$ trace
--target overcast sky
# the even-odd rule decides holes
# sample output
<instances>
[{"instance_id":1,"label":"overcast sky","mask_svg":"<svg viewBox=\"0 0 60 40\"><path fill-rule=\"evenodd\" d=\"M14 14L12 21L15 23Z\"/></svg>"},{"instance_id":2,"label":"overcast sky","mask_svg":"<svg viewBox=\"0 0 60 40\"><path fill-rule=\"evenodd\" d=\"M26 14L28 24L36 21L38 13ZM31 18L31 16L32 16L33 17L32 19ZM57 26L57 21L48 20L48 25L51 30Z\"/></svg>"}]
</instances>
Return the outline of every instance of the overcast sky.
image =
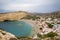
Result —
<instances>
[{"instance_id":1,"label":"overcast sky","mask_svg":"<svg viewBox=\"0 0 60 40\"><path fill-rule=\"evenodd\" d=\"M47 12L59 11L60 9L60 0L0 0L0 12L4 12L17 11L24 11L35 12L39 12L37 13L42 12L44 12L42 13Z\"/></svg>"}]
</instances>

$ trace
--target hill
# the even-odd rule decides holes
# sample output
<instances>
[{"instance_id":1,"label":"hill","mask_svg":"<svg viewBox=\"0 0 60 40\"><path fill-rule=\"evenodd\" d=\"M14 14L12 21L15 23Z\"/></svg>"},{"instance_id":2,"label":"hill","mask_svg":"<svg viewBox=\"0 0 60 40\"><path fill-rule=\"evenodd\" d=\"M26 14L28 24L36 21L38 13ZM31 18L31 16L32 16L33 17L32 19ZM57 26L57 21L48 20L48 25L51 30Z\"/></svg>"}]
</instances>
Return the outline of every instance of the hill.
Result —
<instances>
[{"instance_id":1,"label":"hill","mask_svg":"<svg viewBox=\"0 0 60 40\"><path fill-rule=\"evenodd\" d=\"M44 17L60 17L60 11L55 11L57 12L45 13L33 13L33 15L36 15Z\"/></svg>"},{"instance_id":2,"label":"hill","mask_svg":"<svg viewBox=\"0 0 60 40\"><path fill-rule=\"evenodd\" d=\"M60 17L60 11L53 12L49 13L34 13L22 11L18 11L16 12L12 12L0 13L0 21L9 20L19 20L27 15L32 15L45 17Z\"/></svg>"},{"instance_id":3,"label":"hill","mask_svg":"<svg viewBox=\"0 0 60 40\"><path fill-rule=\"evenodd\" d=\"M10 12L4 13L0 13L0 21L9 20L19 20L23 17L27 15L27 12L17 11L19 12Z\"/></svg>"}]
</instances>

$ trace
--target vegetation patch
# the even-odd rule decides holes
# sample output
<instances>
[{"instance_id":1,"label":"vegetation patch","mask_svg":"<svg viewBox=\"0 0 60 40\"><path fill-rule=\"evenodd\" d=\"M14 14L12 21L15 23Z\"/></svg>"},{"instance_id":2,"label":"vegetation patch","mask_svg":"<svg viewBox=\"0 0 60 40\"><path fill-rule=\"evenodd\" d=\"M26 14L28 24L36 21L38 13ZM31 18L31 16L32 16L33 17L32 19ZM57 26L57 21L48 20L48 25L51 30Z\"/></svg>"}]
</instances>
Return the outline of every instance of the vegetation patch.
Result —
<instances>
[{"instance_id":1,"label":"vegetation patch","mask_svg":"<svg viewBox=\"0 0 60 40\"><path fill-rule=\"evenodd\" d=\"M53 25L49 23L46 22L46 24L47 24L49 28L53 28Z\"/></svg>"}]
</instances>

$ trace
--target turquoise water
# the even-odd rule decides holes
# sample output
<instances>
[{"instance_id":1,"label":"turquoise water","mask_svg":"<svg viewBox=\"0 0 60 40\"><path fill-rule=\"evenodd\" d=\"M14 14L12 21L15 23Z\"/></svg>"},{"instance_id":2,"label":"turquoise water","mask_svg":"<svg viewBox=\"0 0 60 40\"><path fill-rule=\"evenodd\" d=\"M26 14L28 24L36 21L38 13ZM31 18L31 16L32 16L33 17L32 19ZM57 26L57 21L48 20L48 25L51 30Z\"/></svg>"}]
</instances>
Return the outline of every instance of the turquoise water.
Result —
<instances>
[{"instance_id":1,"label":"turquoise water","mask_svg":"<svg viewBox=\"0 0 60 40\"><path fill-rule=\"evenodd\" d=\"M27 36L31 35L32 29L32 25L26 22L22 21L8 21L6 22L0 22L0 28L4 29L4 30L13 34L17 36Z\"/></svg>"}]
</instances>

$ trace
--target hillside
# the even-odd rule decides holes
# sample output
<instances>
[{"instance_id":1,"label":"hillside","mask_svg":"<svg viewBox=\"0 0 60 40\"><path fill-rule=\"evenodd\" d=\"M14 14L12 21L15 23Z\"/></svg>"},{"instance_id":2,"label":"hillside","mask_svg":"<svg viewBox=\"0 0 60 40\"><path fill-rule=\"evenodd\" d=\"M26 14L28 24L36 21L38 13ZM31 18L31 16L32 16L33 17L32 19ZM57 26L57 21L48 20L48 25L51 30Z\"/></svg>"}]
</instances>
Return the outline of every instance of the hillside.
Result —
<instances>
[{"instance_id":1,"label":"hillside","mask_svg":"<svg viewBox=\"0 0 60 40\"><path fill-rule=\"evenodd\" d=\"M33 15L36 15L44 17L59 17L60 15L60 11L55 11L57 12L45 13L33 13Z\"/></svg>"},{"instance_id":2,"label":"hillside","mask_svg":"<svg viewBox=\"0 0 60 40\"><path fill-rule=\"evenodd\" d=\"M18 11L16 12L10 12L4 13L0 13L0 21L7 20L19 20L27 15L32 15L45 17L60 17L60 11L49 13L33 13L22 11Z\"/></svg>"},{"instance_id":3,"label":"hillside","mask_svg":"<svg viewBox=\"0 0 60 40\"><path fill-rule=\"evenodd\" d=\"M19 20L23 17L27 15L27 13L25 12L20 11L18 12L13 12L1 13L0 16L0 21L7 20Z\"/></svg>"}]
</instances>

